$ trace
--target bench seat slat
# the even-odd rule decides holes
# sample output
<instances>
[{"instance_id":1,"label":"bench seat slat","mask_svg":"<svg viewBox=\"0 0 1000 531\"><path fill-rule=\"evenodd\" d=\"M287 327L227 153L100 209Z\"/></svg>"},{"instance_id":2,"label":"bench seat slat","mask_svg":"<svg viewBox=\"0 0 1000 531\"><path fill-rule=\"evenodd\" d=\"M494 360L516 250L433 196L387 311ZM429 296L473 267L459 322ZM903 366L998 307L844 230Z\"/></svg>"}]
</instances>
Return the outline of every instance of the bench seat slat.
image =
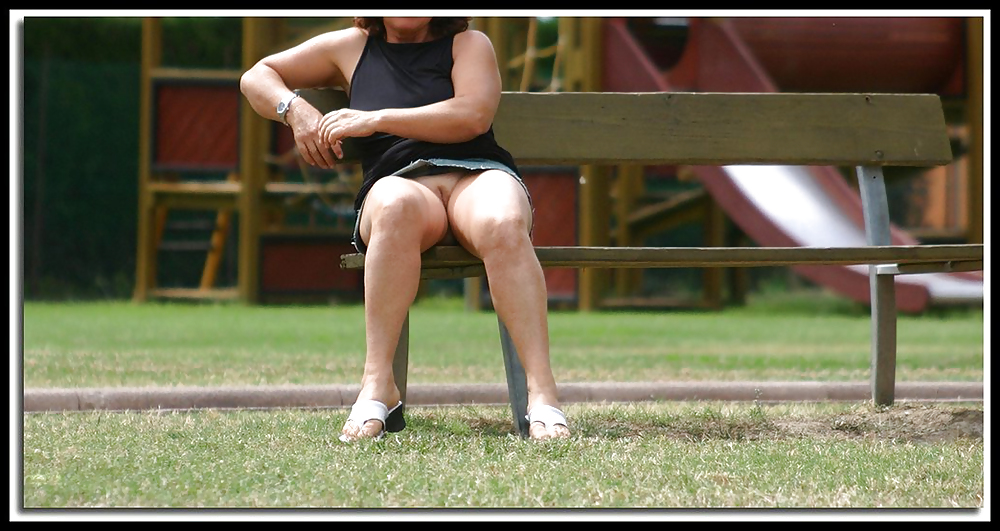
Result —
<instances>
[{"instance_id":1,"label":"bench seat slat","mask_svg":"<svg viewBox=\"0 0 1000 531\"><path fill-rule=\"evenodd\" d=\"M652 268L677 267L729 267L799 265L803 264L822 265L899 264L975 261L983 261L983 244L968 245L829 247L780 247L772 248L736 247L536 247L536 253L543 267ZM481 265L481 261L459 246L437 246L427 251L422 258L422 269L446 268L455 270ZM346 269L359 269L364 267L364 256L359 253L342 256L342 267Z\"/></svg>"},{"instance_id":2,"label":"bench seat slat","mask_svg":"<svg viewBox=\"0 0 1000 531\"><path fill-rule=\"evenodd\" d=\"M895 264L884 264L875 266L878 275L897 275L931 273L945 273L960 272L983 271L983 260L961 260L959 261L931 262L923 263Z\"/></svg>"}]
</instances>

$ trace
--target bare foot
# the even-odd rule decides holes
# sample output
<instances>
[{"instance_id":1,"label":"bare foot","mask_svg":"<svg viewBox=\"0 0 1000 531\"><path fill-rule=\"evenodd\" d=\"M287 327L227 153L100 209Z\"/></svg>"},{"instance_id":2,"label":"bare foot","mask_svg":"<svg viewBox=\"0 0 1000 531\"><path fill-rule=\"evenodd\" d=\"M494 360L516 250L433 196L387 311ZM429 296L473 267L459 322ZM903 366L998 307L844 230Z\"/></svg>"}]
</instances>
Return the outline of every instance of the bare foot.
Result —
<instances>
[{"instance_id":1,"label":"bare foot","mask_svg":"<svg viewBox=\"0 0 1000 531\"><path fill-rule=\"evenodd\" d=\"M367 438L374 438L382 434L385 428L384 422L377 419L370 419L360 423L348 418L342 429L342 440L349 442ZM374 400L384 405L388 405L387 409L393 409L395 405L399 403L399 392L395 391L391 392L392 400L384 401L378 398L373 398L373 394L362 391L358 397L356 403L369 400Z\"/></svg>"},{"instance_id":2,"label":"bare foot","mask_svg":"<svg viewBox=\"0 0 1000 531\"><path fill-rule=\"evenodd\" d=\"M566 438L570 436L570 432L567 426L561 424L557 424L548 427L544 424L540 422L533 422L529 427L529 437L534 440L543 440L557 438Z\"/></svg>"},{"instance_id":3,"label":"bare foot","mask_svg":"<svg viewBox=\"0 0 1000 531\"><path fill-rule=\"evenodd\" d=\"M529 437L534 440L543 440L555 438L565 438L571 436L565 416L561 410L554 406L542 404L535 404L529 411Z\"/></svg>"},{"instance_id":4,"label":"bare foot","mask_svg":"<svg viewBox=\"0 0 1000 531\"><path fill-rule=\"evenodd\" d=\"M342 431L343 440L351 442L364 439L377 437L383 430L383 423L376 419L371 419L360 425L352 420L348 420L343 426Z\"/></svg>"}]
</instances>

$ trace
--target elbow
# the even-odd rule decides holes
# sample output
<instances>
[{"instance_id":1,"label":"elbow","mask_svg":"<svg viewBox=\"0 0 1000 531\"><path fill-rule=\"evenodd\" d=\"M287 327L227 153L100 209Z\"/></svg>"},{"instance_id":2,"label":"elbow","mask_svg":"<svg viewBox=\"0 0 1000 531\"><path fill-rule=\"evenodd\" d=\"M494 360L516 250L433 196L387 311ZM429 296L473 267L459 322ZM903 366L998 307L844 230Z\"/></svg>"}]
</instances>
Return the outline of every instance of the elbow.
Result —
<instances>
[{"instance_id":1,"label":"elbow","mask_svg":"<svg viewBox=\"0 0 1000 531\"><path fill-rule=\"evenodd\" d=\"M460 97L454 99L447 108L447 112L451 115L452 136L458 137L453 142L461 142L471 140L488 132L492 126L497 109L497 105L487 99L467 96Z\"/></svg>"},{"instance_id":2,"label":"elbow","mask_svg":"<svg viewBox=\"0 0 1000 531\"><path fill-rule=\"evenodd\" d=\"M239 86L242 93L246 96L251 96L254 92L258 92L263 86L273 70L261 60L255 64L241 75L239 82Z\"/></svg>"},{"instance_id":3,"label":"elbow","mask_svg":"<svg viewBox=\"0 0 1000 531\"><path fill-rule=\"evenodd\" d=\"M472 112L464 124L463 131L468 141L488 132L492 126L493 118L493 113L486 112L481 110Z\"/></svg>"},{"instance_id":4,"label":"elbow","mask_svg":"<svg viewBox=\"0 0 1000 531\"><path fill-rule=\"evenodd\" d=\"M475 132L474 130L475 136L479 136L488 132L492 126L493 118L493 114L489 114L485 115L477 120L474 126Z\"/></svg>"},{"instance_id":5,"label":"elbow","mask_svg":"<svg viewBox=\"0 0 1000 531\"><path fill-rule=\"evenodd\" d=\"M255 66L251 68L242 74L239 81L239 85L241 92L246 97L253 83L254 73Z\"/></svg>"}]
</instances>

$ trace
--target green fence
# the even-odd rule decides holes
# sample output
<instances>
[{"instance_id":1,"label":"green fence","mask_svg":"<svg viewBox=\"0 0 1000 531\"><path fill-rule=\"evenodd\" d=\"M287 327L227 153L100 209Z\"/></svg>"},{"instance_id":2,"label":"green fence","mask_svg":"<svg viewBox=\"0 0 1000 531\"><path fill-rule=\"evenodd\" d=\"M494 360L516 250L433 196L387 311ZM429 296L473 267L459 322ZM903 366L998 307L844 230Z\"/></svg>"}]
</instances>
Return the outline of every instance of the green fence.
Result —
<instances>
[{"instance_id":1,"label":"green fence","mask_svg":"<svg viewBox=\"0 0 1000 531\"><path fill-rule=\"evenodd\" d=\"M16 29L23 39L20 83L21 115L13 117L19 125L20 173L11 176L20 186L23 293L25 298L130 297L134 281L136 248L141 32L141 19L134 17L26 17ZM164 19L163 63L171 67L239 68L241 23L240 17L169 17Z\"/></svg>"},{"instance_id":2,"label":"green fence","mask_svg":"<svg viewBox=\"0 0 1000 531\"><path fill-rule=\"evenodd\" d=\"M139 64L78 62L43 57L39 60L26 59L23 64L22 146L23 272L25 297L80 296L128 296L134 276L137 214L138 131L139 103Z\"/></svg>"}]
</instances>

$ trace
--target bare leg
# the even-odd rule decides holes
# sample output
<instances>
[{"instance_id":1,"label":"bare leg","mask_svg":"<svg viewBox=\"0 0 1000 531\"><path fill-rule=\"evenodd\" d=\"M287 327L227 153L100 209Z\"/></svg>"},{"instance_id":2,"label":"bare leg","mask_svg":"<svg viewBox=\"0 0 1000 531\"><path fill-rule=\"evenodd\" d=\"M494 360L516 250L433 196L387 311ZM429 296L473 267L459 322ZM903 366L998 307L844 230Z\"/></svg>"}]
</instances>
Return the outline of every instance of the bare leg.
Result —
<instances>
[{"instance_id":1,"label":"bare leg","mask_svg":"<svg viewBox=\"0 0 1000 531\"><path fill-rule=\"evenodd\" d=\"M461 180L450 195L448 210L452 230L460 244L485 262L494 308L509 330L525 372L528 390L528 410L541 403L559 408L556 385L550 365L547 317L547 293L543 272L535 254L529 235L532 219L531 207L521 185L502 171L487 171ZM560 437L569 435L568 429L562 425L546 428L535 422L528 430L532 438Z\"/></svg>"},{"instance_id":2,"label":"bare leg","mask_svg":"<svg viewBox=\"0 0 1000 531\"><path fill-rule=\"evenodd\" d=\"M367 246L365 257L364 280L366 335L366 360L358 400L369 399L384 403L391 409L399 401L400 393L394 382L392 362L400 331L408 310L415 298L419 286L420 266L420 254L442 238L447 230L447 218L444 206L439 196L426 187L411 180L395 177L385 177L374 185L366 198L360 222L360 234ZM368 421L362 427L351 421L344 424L343 434L350 438L372 437L383 428L378 421Z\"/></svg>"}]
</instances>

